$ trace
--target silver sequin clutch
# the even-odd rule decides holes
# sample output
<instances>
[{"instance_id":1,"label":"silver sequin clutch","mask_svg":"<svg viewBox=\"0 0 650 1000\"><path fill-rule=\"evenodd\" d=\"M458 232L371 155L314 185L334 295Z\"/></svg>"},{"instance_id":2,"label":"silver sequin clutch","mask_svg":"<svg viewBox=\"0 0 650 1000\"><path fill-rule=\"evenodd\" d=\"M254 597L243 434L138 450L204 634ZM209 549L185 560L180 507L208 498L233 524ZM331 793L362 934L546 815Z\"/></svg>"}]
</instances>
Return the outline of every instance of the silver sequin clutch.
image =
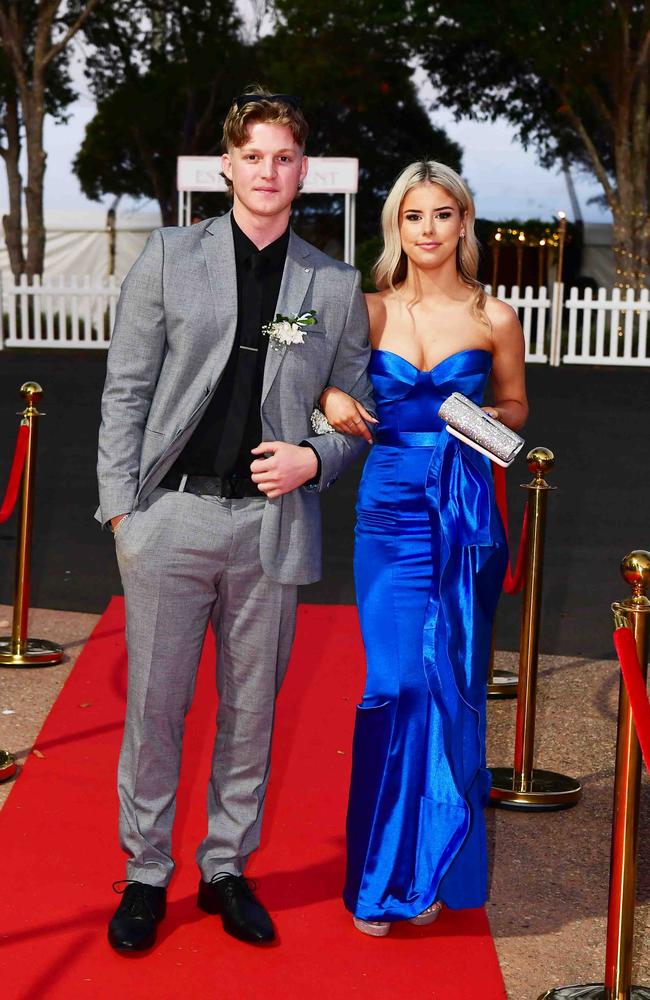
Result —
<instances>
[{"instance_id":1,"label":"silver sequin clutch","mask_svg":"<svg viewBox=\"0 0 650 1000\"><path fill-rule=\"evenodd\" d=\"M438 414L447 424L446 430L451 434L489 458L493 462L505 468L511 465L524 443L524 439L501 422L492 417L460 392L455 392L447 398L439 409Z\"/></svg>"}]
</instances>

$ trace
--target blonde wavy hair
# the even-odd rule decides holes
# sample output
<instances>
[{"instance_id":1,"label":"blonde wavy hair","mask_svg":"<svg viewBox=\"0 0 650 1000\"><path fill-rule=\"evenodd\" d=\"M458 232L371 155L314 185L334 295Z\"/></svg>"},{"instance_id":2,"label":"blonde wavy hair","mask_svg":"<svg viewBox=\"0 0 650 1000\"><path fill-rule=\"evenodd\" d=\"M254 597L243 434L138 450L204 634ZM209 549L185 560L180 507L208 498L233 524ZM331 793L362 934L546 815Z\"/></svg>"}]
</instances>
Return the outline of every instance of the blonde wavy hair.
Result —
<instances>
[{"instance_id":1,"label":"blonde wavy hair","mask_svg":"<svg viewBox=\"0 0 650 1000\"><path fill-rule=\"evenodd\" d=\"M401 172L388 195L382 211L381 221L384 248L373 269L373 277L378 290L390 288L394 291L406 279L408 260L401 246L400 231L400 209L407 192L417 186L425 183L441 185L457 203L463 220L465 236L458 241L456 252L456 266L459 277L474 293L471 310L474 315L489 326L485 312L486 294L482 284L477 279L479 256L479 246L474 232L475 208L471 193L462 178L450 167L435 161L419 161L409 165Z\"/></svg>"}]
</instances>

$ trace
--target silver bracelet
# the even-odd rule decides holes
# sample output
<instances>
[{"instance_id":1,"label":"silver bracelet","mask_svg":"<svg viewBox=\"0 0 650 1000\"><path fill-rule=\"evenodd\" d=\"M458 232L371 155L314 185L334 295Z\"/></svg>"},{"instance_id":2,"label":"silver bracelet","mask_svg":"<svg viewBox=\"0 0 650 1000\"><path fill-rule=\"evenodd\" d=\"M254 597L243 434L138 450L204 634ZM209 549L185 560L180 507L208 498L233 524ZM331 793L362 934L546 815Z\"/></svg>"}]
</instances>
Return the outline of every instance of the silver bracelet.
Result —
<instances>
[{"instance_id":1,"label":"silver bracelet","mask_svg":"<svg viewBox=\"0 0 650 1000\"><path fill-rule=\"evenodd\" d=\"M326 417L320 408L315 408L312 413L310 420L312 428L317 435L321 435L335 432L335 428L329 423Z\"/></svg>"}]
</instances>

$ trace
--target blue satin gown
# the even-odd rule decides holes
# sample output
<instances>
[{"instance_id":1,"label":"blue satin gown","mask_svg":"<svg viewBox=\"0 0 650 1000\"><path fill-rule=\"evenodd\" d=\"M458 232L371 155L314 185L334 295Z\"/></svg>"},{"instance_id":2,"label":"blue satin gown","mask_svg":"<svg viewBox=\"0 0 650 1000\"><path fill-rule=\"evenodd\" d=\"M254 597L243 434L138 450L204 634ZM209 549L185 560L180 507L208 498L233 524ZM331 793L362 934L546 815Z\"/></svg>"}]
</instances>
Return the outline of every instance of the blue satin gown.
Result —
<instances>
[{"instance_id":1,"label":"blue satin gown","mask_svg":"<svg viewBox=\"0 0 650 1000\"><path fill-rule=\"evenodd\" d=\"M367 663L366 688L356 716L347 835L348 854L344 902L361 919L394 921L414 917L438 899L451 908L480 907L487 896L487 859L484 815L491 782L485 759L486 684L493 620L506 566L507 550L501 519L496 508L489 460L447 433L437 412L444 399L457 390L480 404L493 359L489 351L473 349L453 353L429 371L421 371L399 355L383 350L373 350L369 367L380 423L364 470L358 496L355 559L356 590Z\"/></svg>"}]
</instances>

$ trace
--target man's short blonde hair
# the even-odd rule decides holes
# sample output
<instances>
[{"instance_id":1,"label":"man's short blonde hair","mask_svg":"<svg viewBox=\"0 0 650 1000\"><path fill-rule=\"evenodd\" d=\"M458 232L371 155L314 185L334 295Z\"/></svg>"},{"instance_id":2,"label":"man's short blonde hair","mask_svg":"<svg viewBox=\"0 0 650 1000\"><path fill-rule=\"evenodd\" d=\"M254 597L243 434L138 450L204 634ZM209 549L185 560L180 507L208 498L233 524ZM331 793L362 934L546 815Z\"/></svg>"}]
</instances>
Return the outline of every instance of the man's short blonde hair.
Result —
<instances>
[{"instance_id":1,"label":"man's short blonde hair","mask_svg":"<svg viewBox=\"0 0 650 1000\"><path fill-rule=\"evenodd\" d=\"M269 90L260 86L252 86L233 102L224 122L222 142L222 152L227 153L230 149L243 147L248 139L248 129L252 124L261 123L283 126L289 129L296 144L304 151L309 129L307 122L301 109L271 94ZM253 100L244 103L243 98L250 94Z\"/></svg>"}]
</instances>

